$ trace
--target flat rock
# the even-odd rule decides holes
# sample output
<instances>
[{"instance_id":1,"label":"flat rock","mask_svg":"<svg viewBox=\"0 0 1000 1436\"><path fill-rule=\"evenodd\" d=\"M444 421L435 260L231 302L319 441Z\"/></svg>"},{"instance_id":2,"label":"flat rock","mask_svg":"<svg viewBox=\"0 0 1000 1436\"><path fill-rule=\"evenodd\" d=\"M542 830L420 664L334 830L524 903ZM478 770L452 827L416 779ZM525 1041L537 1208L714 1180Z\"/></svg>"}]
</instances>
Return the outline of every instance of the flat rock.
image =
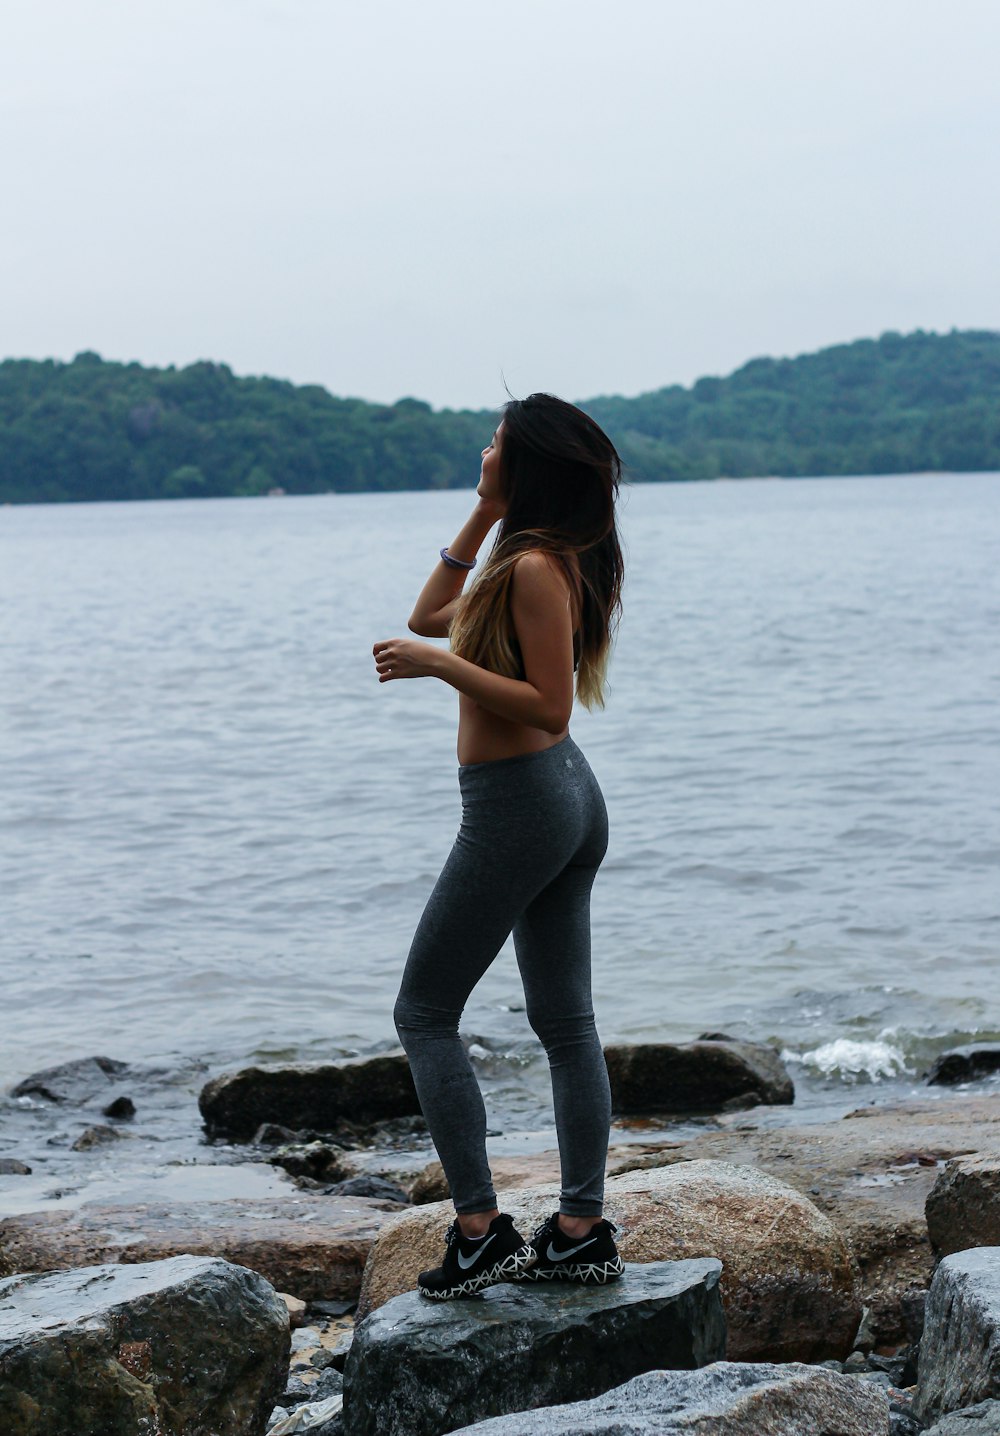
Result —
<instances>
[{"instance_id":1,"label":"flat rock","mask_svg":"<svg viewBox=\"0 0 1000 1436\"><path fill-rule=\"evenodd\" d=\"M344 1423L347 1436L437 1436L493 1413L554 1404L571 1395L593 1396L652 1366L698 1367L723 1355L727 1333L719 1293L720 1263L710 1259L627 1266L623 1280L601 1287L570 1286L555 1290L527 1285L505 1285L489 1289L479 1299L438 1304L413 1293L395 1298L358 1325L344 1372Z\"/></svg>"},{"instance_id":2,"label":"flat rock","mask_svg":"<svg viewBox=\"0 0 1000 1436\"><path fill-rule=\"evenodd\" d=\"M714 1256L723 1262L722 1294L729 1326L729 1357L786 1360L844 1357L848 1352L861 1315L854 1267L845 1240L811 1202L788 1185L761 1172L723 1162L693 1161L630 1172L607 1181L606 1213L624 1228L617 1242L625 1261L645 1263ZM359 1319L400 1293L414 1290L419 1272L440 1262L445 1232L454 1214L448 1203L417 1207L387 1223L373 1247L364 1275L358 1310ZM558 1186L506 1190L502 1205L525 1236L558 1204Z\"/></svg>"},{"instance_id":3,"label":"flat rock","mask_svg":"<svg viewBox=\"0 0 1000 1436\"><path fill-rule=\"evenodd\" d=\"M727 1129L665 1144L630 1159L636 1166L703 1158L746 1163L786 1181L813 1201L847 1239L859 1267L862 1301L869 1307L872 1338L876 1345L894 1345L919 1338L924 1298L935 1266L925 1218L925 1204L944 1161L957 1155L1000 1150L1000 1097L943 1094L889 1106L866 1106L837 1121L775 1128L736 1127L748 1118L726 1118ZM623 1154L617 1162L619 1169L630 1160Z\"/></svg>"},{"instance_id":4,"label":"flat rock","mask_svg":"<svg viewBox=\"0 0 1000 1436\"><path fill-rule=\"evenodd\" d=\"M696 1371L652 1370L597 1398L549 1408L496 1417L461 1429L461 1436L600 1436L889 1436L889 1404L884 1392L848 1377L803 1364L776 1365L717 1362Z\"/></svg>"},{"instance_id":5,"label":"flat rock","mask_svg":"<svg viewBox=\"0 0 1000 1436\"><path fill-rule=\"evenodd\" d=\"M921 1340L915 1412L925 1422L983 1401L1000 1398L1000 1247L981 1247L945 1256L936 1270L927 1299L924 1332Z\"/></svg>"},{"instance_id":6,"label":"flat rock","mask_svg":"<svg viewBox=\"0 0 1000 1436\"><path fill-rule=\"evenodd\" d=\"M184 1253L221 1257L259 1273L279 1289L305 1300L357 1296L367 1255L382 1225L400 1208L396 1205L359 1198L329 1197L303 1193L286 1197L248 1201L156 1202L130 1206L84 1203L77 1208L28 1213L0 1220L0 1274L54 1270L111 1262L148 1262Z\"/></svg>"},{"instance_id":7,"label":"flat rock","mask_svg":"<svg viewBox=\"0 0 1000 1436\"><path fill-rule=\"evenodd\" d=\"M129 1436L145 1431L177 1436L260 1436L286 1378L289 1346L288 1319L283 1302L258 1274L219 1260L184 1255L167 1261L127 1266L101 1265L64 1272L17 1276L0 1281L0 1428L6 1436Z\"/></svg>"},{"instance_id":8,"label":"flat rock","mask_svg":"<svg viewBox=\"0 0 1000 1436\"><path fill-rule=\"evenodd\" d=\"M1000 1436L1000 1400L988 1400L949 1414L923 1432L921 1436Z\"/></svg>"},{"instance_id":9,"label":"flat rock","mask_svg":"<svg viewBox=\"0 0 1000 1436\"><path fill-rule=\"evenodd\" d=\"M761 1104L786 1104L794 1101L794 1086L777 1050L768 1045L722 1038L679 1044L644 1044L611 1046L604 1048L615 1113L694 1113Z\"/></svg>"},{"instance_id":10,"label":"flat rock","mask_svg":"<svg viewBox=\"0 0 1000 1436\"><path fill-rule=\"evenodd\" d=\"M56 1103L81 1104L106 1091L115 1083L120 1074L128 1070L128 1064L102 1056L77 1060L44 1069L24 1079L11 1090L11 1096L18 1098L30 1097Z\"/></svg>"},{"instance_id":11,"label":"flat rock","mask_svg":"<svg viewBox=\"0 0 1000 1436\"><path fill-rule=\"evenodd\" d=\"M929 1085L950 1084L974 1080L1000 1070L1000 1044L995 1041L959 1046L940 1054L933 1064L927 1079Z\"/></svg>"},{"instance_id":12,"label":"flat rock","mask_svg":"<svg viewBox=\"0 0 1000 1436\"><path fill-rule=\"evenodd\" d=\"M936 1254L944 1255L978 1246L989 1246L1000 1240L1000 1153L979 1154L951 1159L939 1174L927 1198L925 1210L930 1242Z\"/></svg>"},{"instance_id":13,"label":"flat rock","mask_svg":"<svg viewBox=\"0 0 1000 1436\"><path fill-rule=\"evenodd\" d=\"M324 1063L254 1067L219 1075L204 1086L199 1096L199 1108L209 1133L249 1141L262 1124L275 1124L296 1130L334 1131L342 1121L367 1125L386 1119L419 1115L420 1109L406 1057L401 1051Z\"/></svg>"}]
</instances>

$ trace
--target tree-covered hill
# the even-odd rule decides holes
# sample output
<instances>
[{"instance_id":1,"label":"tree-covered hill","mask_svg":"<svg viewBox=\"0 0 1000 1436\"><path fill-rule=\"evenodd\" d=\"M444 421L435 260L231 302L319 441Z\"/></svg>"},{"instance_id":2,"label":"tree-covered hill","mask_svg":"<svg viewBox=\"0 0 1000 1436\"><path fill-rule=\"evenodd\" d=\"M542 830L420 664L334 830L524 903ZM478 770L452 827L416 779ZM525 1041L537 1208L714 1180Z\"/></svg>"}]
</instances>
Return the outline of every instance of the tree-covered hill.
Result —
<instances>
[{"instance_id":1,"label":"tree-covered hill","mask_svg":"<svg viewBox=\"0 0 1000 1436\"><path fill-rule=\"evenodd\" d=\"M720 476L884 474L930 470L945 471L1000 470L1000 331L953 331L943 336L919 330L911 334L885 333L877 340L861 340L790 359L755 358L726 378L701 378L689 390L676 385L631 399L600 398L584 405L615 439L642 478L700 479Z\"/></svg>"},{"instance_id":2,"label":"tree-covered hill","mask_svg":"<svg viewBox=\"0 0 1000 1436\"><path fill-rule=\"evenodd\" d=\"M290 493L467 487L478 480L478 454L496 422L492 411L434 411L424 402L408 398L389 406L335 397L320 386L302 386L267 378L239 378L225 365L203 362L180 369L113 363L86 351L70 362L11 360L0 363L0 502L27 502L255 494L279 487ZM891 333L791 359L754 359L726 378L701 378L690 388L672 386L633 398L603 397L581 402L618 444L633 481L688 480L722 476L847 474L1000 469L1000 332L952 330L948 335Z\"/></svg>"}]
</instances>

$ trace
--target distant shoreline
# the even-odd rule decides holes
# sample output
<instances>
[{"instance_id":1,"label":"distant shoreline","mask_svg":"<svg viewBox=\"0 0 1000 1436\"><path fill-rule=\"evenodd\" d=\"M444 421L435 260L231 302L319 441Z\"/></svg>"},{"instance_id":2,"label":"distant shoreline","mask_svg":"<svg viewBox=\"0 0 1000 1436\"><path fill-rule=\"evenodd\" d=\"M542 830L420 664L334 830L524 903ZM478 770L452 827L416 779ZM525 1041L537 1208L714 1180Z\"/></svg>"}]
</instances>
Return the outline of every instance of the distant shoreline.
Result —
<instances>
[{"instance_id":1,"label":"distant shoreline","mask_svg":"<svg viewBox=\"0 0 1000 1436\"><path fill-rule=\"evenodd\" d=\"M154 499L470 489L475 481L479 454L497 411L439 410L410 397L389 405L336 397L320 386L235 376L227 365L202 361L182 369L116 363L84 351L70 362L5 359L0 365L0 505ZM727 377L704 377L688 388L674 385L632 398L604 396L580 402L615 441L631 482L696 482L716 479L849 477L1000 471L1000 333L988 330L936 334L919 330L909 335L889 333L789 359L755 358Z\"/></svg>"},{"instance_id":2,"label":"distant shoreline","mask_svg":"<svg viewBox=\"0 0 1000 1436\"><path fill-rule=\"evenodd\" d=\"M107 504L146 503L170 503L195 500L199 503L210 499L220 501L253 500L272 498L292 499L303 498L335 498L408 494L434 494L442 491L429 489L408 489L404 490L360 490L347 494L333 490L301 494L292 493L251 495L235 494L188 496L183 500L178 496L151 496L142 499L126 498L104 498L65 500L30 500L22 502L0 499L0 509L50 508L63 506L80 507ZM1000 477L1000 467L993 469L959 471L927 469L887 474L751 475L739 478L727 475L719 475L710 479L674 480L645 480L650 485L673 485L744 484L754 482L795 482L852 481L873 479L898 480L929 477L950 476L955 478L989 476ZM464 488L456 488L448 492L475 492L474 484ZM626 476L622 481L626 488L631 481Z\"/></svg>"}]
</instances>

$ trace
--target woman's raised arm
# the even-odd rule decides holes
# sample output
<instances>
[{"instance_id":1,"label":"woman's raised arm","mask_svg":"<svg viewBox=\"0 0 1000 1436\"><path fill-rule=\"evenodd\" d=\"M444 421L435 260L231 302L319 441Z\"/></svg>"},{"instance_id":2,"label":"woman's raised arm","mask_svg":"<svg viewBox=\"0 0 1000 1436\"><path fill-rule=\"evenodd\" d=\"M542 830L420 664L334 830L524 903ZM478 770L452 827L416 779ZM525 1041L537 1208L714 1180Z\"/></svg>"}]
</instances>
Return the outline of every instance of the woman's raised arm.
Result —
<instances>
[{"instance_id":1,"label":"woman's raised arm","mask_svg":"<svg viewBox=\"0 0 1000 1436\"><path fill-rule=\"evenodd\" d=\"M424 637L447 637L456 601L461 593L469 571L448 565L440 559L420 593L408 621L409 630ZM467 563L475 558L486 535L502 515L502 507L488 500L480 499L470 516L448 548L451 557Z\"/></svg>"}]
</instances>

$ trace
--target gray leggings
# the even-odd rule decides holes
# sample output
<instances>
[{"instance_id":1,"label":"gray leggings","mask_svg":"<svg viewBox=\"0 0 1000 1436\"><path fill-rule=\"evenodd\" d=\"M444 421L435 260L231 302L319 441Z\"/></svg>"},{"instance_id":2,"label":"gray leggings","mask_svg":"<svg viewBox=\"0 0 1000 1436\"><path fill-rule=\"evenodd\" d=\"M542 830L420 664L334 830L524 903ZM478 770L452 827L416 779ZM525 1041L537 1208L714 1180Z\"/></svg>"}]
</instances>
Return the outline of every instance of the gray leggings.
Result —
<instances>
[{"instance_id":1,"label":"gray leggings","mask_svg":"<svg viewBox=\"0 0 1000 1436\"><path fill-rule=\"evenodd\" d=\"M607 846L607 815L599 784L581 751L569 736L544 751L459 767L462 825L414 934L394 1012L397 1033L408 1056L420 1103L459 1213L486 1212L497 1204L486 1152L486 1114L481 1092L457 1031L467 999L511 932L524 989L528 1021L544 1046L550 1067L562 1176L560 1209L569 1216L600 1216L610 1121L610 1093L606 1066L593 1017L590 971L590 892Z\"/></svg>"}]
</instances>

